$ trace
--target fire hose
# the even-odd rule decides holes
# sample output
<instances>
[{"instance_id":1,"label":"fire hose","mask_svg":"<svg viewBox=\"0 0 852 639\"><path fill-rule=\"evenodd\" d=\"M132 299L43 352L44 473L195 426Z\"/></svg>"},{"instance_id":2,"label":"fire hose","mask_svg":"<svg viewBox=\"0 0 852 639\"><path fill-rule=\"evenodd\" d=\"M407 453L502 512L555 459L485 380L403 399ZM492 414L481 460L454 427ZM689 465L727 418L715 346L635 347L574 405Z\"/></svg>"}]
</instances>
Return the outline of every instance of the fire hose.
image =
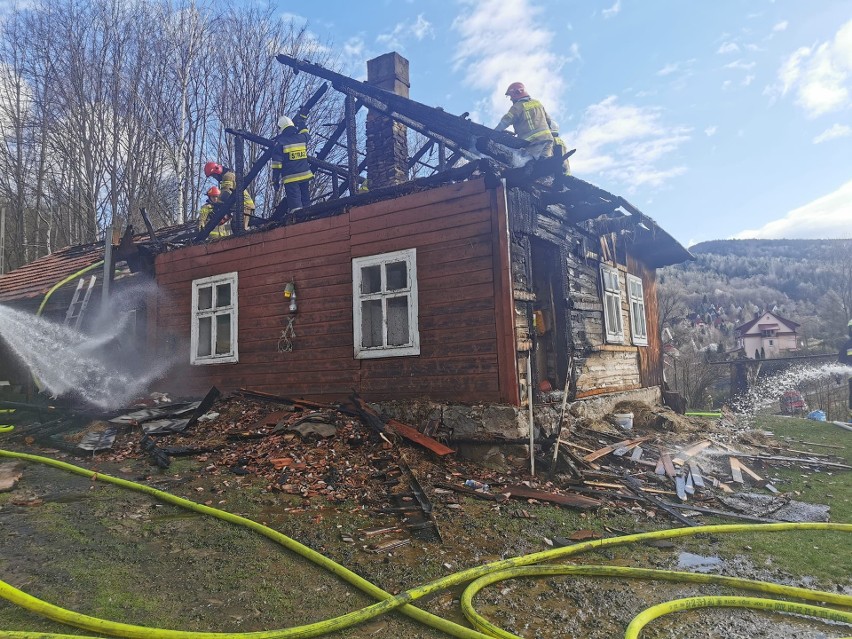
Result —
<instances>
[{"instance_id":1,"label":"fire hose","mask_svg":"<svg viewBox=\"0 0 852 639\"><path fill-rule=\"evenodd\" d=\"M0 580L0 596L14 604L58 622L98 633L131 639L283 639L317 637L353 626L396 609L417 621L461 639L521 638L490 623L473 609L472 601L476 593L487 585L509 578L576 574L622 578L656 579L703 584L710 583L852 608L852 596L717 575L606 566L534 565L576 555L583 552L639 542L691 536L703 533L721 534L819 530L852 533L852 524L834 523L796 523L709 525L641 533L597 540L493 562L458 572L395 595L390 594L341 565L281 533L249 519L176 496L145 485L106 475L54 459L0 449L0 458L9 458L43 464L155 497L159 500L251 529L320 566L380 601L367 607L328 620L282 629L242 633L198 632L150 628L101 619L65 609L34 597ZM647 609L635 617L626 630L625 639L637 639L642 628L655 618L680 610L709 607L739 607L794 613L852 624L852 612L783 600L751 597L707 596L674 600ZM439 617L413 606L411 602L444 589L472 581L462 596L462 609L475 630ZM19 639L97 639L101 638L38 632L0 630L0 638Z\"/></svg>"}]
</instances>

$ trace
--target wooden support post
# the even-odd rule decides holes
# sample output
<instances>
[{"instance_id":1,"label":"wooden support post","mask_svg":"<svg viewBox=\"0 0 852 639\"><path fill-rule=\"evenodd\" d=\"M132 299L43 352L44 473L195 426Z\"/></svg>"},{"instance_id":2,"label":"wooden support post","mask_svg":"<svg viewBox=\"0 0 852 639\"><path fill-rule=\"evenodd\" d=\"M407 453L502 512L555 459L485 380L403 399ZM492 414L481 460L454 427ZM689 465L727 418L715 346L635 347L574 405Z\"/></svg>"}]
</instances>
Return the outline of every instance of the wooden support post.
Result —
<instances>
[{"instance_id":1,"label":"wooden support post","mask_svg":"<svg viewBox=\"0 0 852 639\"><path fill-rule=\"evenodd\" d=\"M113 226L111 225L105 229L104 236L104 258L103 275L101 297L101 309L106 311L110 292L110 286L113 279L114 269L112 265L113 233Z\"/></svg>"},{"instance_id":2,"label":"wooden support post","mask_svg":"<svg viewBox=\"0 0 852 639\"><path fill-rule=\"evenodd\" d=\"M356 113L355 102L355 98L351 95L347 94L345 100L345 118L346 124L347 146L348 172L349 170L348 183L349 195L355 195L357 191L358 157L357 154L357 137L355 113Z\"/></svg>"},{"instance_id":3,"label":"wooden support post","mask_svg":"<svg viewBox=\"0 0 852 639\"><path fill-rule=\"evenodd\" d=\"M446 145L442 142L438 142L438 170L443 172L446 168Z\"/></svg>"},{"instance_id":4,"label":"wooden support post","mask_svg":"<svg viewBox=\"0 0 852 639\"><path fill-rule=\"evenodd\" d=\"M235 136L235 175L236 175L234 192L232 193L231 210L233 215L232 229L235 235L243 232L244 228L243 212L244 214L243 178L245 167L245 149L244 138L240 136Z\"/></svg>"}]
</instances>

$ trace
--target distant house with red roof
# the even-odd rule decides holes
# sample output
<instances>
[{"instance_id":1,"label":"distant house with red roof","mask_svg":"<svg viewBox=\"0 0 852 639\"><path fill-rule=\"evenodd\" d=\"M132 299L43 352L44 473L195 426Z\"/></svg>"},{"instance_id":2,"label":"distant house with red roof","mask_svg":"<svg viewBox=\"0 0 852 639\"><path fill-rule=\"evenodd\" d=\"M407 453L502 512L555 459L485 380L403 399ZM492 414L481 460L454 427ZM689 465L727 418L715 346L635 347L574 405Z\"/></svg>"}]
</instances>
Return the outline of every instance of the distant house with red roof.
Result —
<instances>
[{"instance_id":1,"label":"distant house with red roof","mask_svg":"<svg viewBox=\"0 0 852 639\"><path fill-rule=\"evenodd\" d=\"M770 311L766 311L749 321L736 327L735 332L738 347L743 350L746 358L755 359L759 356L768 359L781 357L799 349L799 341L797 331L799 324Z\"/></svg>"}]
</instances>

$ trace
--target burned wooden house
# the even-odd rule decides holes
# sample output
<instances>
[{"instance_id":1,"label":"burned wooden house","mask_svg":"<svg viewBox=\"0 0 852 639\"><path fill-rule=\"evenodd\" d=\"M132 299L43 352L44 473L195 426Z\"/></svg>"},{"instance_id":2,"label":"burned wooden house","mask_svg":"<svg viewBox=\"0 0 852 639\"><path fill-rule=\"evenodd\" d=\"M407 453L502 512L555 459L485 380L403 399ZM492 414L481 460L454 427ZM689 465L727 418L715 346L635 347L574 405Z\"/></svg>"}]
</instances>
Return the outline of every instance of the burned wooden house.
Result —
<instances>
[{"instance_id":1,"label":"burned wooden house","mask_svg":"<svg viewBox=\"0 0 852 639\"><path fill-rule=\"evenodd\" d=\"M645 399L658 398L663 375L656 302L656 268L692 259L690 253L654 222L622 198L572 176L553 185L559 162L544 159L516 169L513 161L524 144L512 136L408 99L408 63L395 53L369 61L367 82L357 81L312 64L280 55L280 63L323 78L346 96L346 115L323 148L310 158L315 171L330 175L331 188L311 206L249 232L207 242L193 231L164 244L138 241L139 262L156 282L160 293L145 305L144 338L152 355L179 359L165 384L174 394L199 395L214 385L223 390L242 388L324 401L337 401L355 389L368 401L426 398L439 402L522 404L529 394L567 388L572 401L610 394L639 393ZM439 159L430 176L410 179L412 169L430 149L437 149ZM356 155L356 111L367 108L365 160ZM349 148L347 166L328 163L328 150L342 138ZM263 166L244 171L237 153L238 193ZM420 149L408 149L407 129L415 130L427 140ZM233 131L240 144L270 142L250 133ZM360 187L365 168L369 187Z\"/></svg>"}]
</instances>

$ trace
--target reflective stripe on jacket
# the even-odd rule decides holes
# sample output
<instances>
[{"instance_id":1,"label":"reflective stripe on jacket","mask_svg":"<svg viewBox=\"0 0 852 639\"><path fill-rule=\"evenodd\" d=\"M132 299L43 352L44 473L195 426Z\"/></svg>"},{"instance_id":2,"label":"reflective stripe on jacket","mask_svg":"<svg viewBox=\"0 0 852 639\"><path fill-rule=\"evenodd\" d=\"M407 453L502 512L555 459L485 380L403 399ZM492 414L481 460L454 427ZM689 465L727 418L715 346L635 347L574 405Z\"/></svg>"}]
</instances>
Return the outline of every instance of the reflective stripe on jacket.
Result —
<instances>
[{"instance_id":1,"label":"reflective stripe on jacket","mask_svg":"<svg viewBox=\"0 0 852 639\"><path fill-rule=\"evenodd\" d=\"M282 179L284 184L308 180L314 178L307 156L307 146L308 140L307 129L298 130L294 127L288 127L279 136Z\"/></svg>"},{"instance_id":2,"label":"reflective stripe on jacket","mask_svg":"<svg viewBox=\"0 0 852 639\"><path fill-rule=\"evenodd\" d=\"M232 235L229 222L229 216L225 216L210 232L209 237L224 237ZM199 230L203 229L210 217L214 212L214 204L208 201L203 205L199 211Z\"/></svg>"},{"instance_id":3,"label":"reflective stripe on jacket","mask_svg":"<svg viewBox=\"0 0 852 639\"><path fill-rule=\"evenodd\" d=\"M528 141L540 141L552 137L551 130L551 121L542 104L538 101L531 98L522 98L513 103L511 109L502 117L495 130L503 130L512 125L517 136Z\"/></svg>"}]
</instances>

